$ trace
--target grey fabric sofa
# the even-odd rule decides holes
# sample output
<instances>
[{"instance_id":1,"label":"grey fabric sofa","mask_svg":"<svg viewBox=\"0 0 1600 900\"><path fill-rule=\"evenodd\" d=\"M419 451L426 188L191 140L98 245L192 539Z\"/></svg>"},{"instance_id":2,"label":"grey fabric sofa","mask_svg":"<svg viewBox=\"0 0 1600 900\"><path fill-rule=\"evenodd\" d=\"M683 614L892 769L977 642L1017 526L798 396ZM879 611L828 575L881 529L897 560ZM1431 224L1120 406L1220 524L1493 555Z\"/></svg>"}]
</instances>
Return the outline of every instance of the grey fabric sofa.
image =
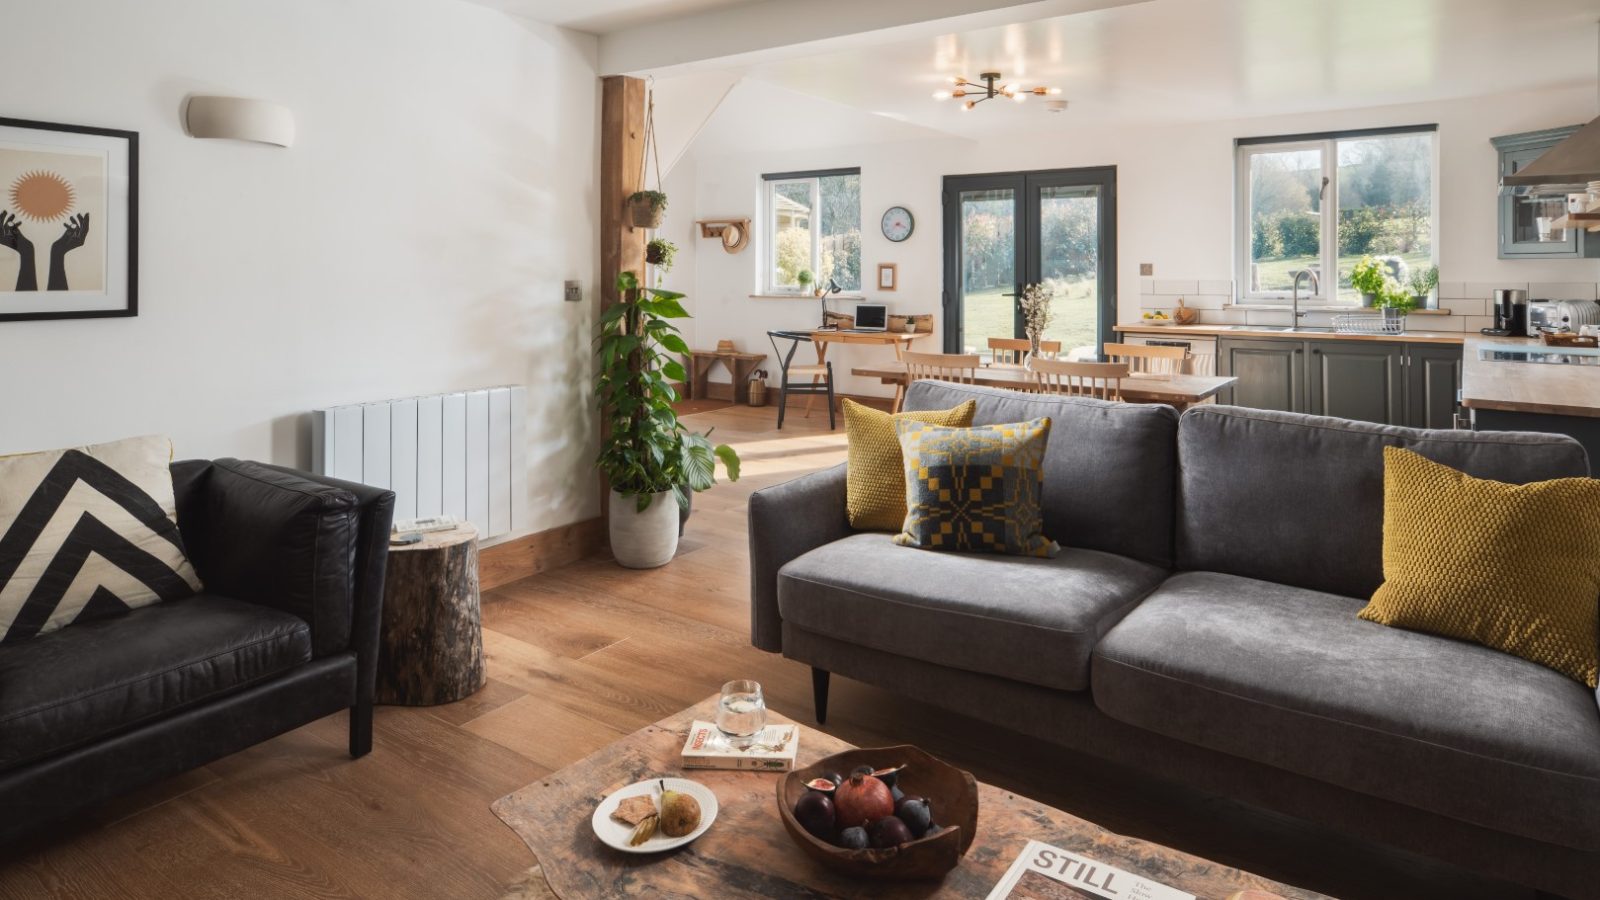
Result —
<instances>
[{"instance_id":1,"label":"grey fabric sofa","mask_svg":"<svg viewBox=\"0 0 1600 900\"><path fill-rule=\"evenodd\" d=\"M1517 483L1590 473L1580 444L1563 436L1418 430L1221 406L1198 406L1180 417L1170 407L1024 395L979 387L919 382L908 390L907 410L940 409L975 397L977 425L1052 416L1044 489L1045 532L1064 547L1056 560L928 552L893 546L887 534L852 532L845 517L845 467L824 470L751 495L752 643L814 667L818 721L825 720L829 672L850 677L1241 801L1324 824L1557 895L1600 898L1600 696L1543 666L1478 646L1361 621L1355 614L1381 582L1382 446L1404 446L1476 476Z\"/></svg>"}]
</instances>

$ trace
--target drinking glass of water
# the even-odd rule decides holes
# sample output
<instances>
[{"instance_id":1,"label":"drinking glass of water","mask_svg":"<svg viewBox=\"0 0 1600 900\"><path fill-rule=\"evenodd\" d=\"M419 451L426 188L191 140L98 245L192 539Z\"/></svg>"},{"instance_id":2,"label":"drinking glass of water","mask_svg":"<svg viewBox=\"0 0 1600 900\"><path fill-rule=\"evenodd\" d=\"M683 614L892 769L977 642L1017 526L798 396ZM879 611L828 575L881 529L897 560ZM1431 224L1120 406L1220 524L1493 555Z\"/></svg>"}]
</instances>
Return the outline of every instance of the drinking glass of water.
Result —
<instances>
[{"instance_id":1,"label":"drinking glass of water","mask_svg":"<svg viewBox=\"0 0 1600 900\"><path fill-rule=\"evenodd\" d=\"M766 723L766 709L761 686L758 682L750 680L734 680L723 685L717 713L716 726L736 749L747 749L762 732Z\"/></svg>"}]
</instances>

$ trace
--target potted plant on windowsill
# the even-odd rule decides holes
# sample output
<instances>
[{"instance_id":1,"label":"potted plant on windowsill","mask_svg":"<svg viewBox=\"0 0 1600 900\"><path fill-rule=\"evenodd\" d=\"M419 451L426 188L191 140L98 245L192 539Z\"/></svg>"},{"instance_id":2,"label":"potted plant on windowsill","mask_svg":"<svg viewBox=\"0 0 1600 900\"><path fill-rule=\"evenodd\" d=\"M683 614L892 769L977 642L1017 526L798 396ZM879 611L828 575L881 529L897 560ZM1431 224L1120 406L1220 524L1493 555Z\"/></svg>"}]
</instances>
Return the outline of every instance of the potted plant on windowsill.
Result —
<instances>
[{"instance_id":1,"label":"potted plant on windowsill","mask_svg":"<svg viewBox=\"0 0 1600 900\"><path fill-rule=\"evenodd\" d=\"M1379 295L1376 302L1378 307L1382 309L1385 322L1393 322L1404 319L1408 313L1417 307L1417 300L1404 288L1397 284L1390 282Z\"/></svg>"},{"instance_id":2,"label":"potted plant on windowsill","mask_svg":"<svg viewBox=\"0 0 1600 900\"><path fill-rule=\"evenodd\" d=\"M1377 305L1377 301L1386 288L1389 279L1383 265L1370 255L1364 257L1352 268L1350 280L1352 288L1361 294L1363 307L1371 308Z\"/></svg>"},{"instance_id":3,"label":"potted plant on windowsill","mask_svg":"<svg viewBox=\"0 0 1600 900\"><path fill-rule=\"evenodd\" d=\"M813 273L808 269L801 269L796 275L796 281L801 295L806 295L811 293L811 286L815 280Z\"/></svg>"},{"instance_id":4,"label":"potted plant on windowsill","mask_svg":"<svg viewBox=\"0 0 1600 900\"><path fill-rule=\"evenodd\" d=\"M623 272L616 280L620 301L604 311L596 344L599 370L596 391L607 428L597 463L610 484L609 529L612 552L621 565L631 568L653 568L670 562L677 548L681 509L688 509L690 493L710 488L715 482L715 464L720 458L731 481L739 478L739 457L728 445L712 445L708 436L691 432L683 426L671 404L679 397L671 383L688 380L684 368L670 355L690 352L671 320L688 317L676 292L642 288L633 272Z\"/></svg>"},{"instance_id":5,"label":"potted plant on windowsill","mask_svg":"<svg viewBox=\"0 0 1600 900\"><path fill-rule=\"evenodd\" d=\"M1418 308L1427 308L1433 291L1438 287L1439 281L1438 266L1430 266L1426 268L1419 268L1410 275L1408 286Z\"/></svg>"},{"instance_id":6,"label":"potted plant on windowsill","mask_svg":"<svg viewBox=\"0 0 1600 900\"><path fill-rule=\"evenodd\" d=\"M667 195L660 191L642 190L629 196L627 203L633 227L653 229L661 225L668 202Z\"/></svg>"}]
</instances>

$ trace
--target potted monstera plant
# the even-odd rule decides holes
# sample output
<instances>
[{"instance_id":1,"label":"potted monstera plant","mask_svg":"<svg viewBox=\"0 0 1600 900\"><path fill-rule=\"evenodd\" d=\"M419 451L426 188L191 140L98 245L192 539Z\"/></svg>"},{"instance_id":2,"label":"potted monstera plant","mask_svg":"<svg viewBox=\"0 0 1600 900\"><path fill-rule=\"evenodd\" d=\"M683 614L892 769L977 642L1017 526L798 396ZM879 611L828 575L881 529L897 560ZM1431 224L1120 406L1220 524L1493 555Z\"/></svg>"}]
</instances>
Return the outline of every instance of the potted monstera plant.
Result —
<instances>
[{"instance_id":1,"label":"potted monstera plant","mask_svg":"<svg viewBox=\"0 0 1600 900\"><path fill-rule=\"evenodd\" d=\"M683 294L641 287L634 273L624 272L616 280L620 301L604 311L597 340L598 370L596 393L607 428L597 463L610 485L609 526L611 548L619 564L632 568L653 568L670 562L677 548L681 509L687 509L692 492L706 490L715 483L715 463L721 459L730 481L739 478L739 459L732 447L711 444L708 434L693 433L683 426L671 404L678 398L672 383L686 381L686 372L673 355L690 352L672 321L689 315L680 302Z\"/></svg>"}]
</instances>

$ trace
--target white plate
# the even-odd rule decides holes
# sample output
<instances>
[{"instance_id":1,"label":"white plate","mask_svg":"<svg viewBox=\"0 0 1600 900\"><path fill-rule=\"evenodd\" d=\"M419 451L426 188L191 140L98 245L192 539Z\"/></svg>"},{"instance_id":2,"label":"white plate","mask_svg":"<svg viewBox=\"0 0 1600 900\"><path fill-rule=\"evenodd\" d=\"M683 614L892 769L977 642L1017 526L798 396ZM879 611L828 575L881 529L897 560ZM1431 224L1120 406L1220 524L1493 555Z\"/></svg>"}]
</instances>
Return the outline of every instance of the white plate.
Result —
<instances>
[{"instance_id":1,"label":"white plate","mask_svg":"<svg viewBox=\"0 0 1600 900\"><path fill-rule=\"evenodd\" d=\"M1174 324L1174 320L1170 318L1166 319L1142 319L1139 324L1144 325L1151 325L1161 327L1168 326Z\"/></svg>"},{"instance_id":2,"label":"white plate","mask_svg":"<svg viewBox=\"0 0 1600 900\"><path fill-rule=\"evenodd\" d=\"M681 778L667 777L647 779L617 790L602 800L593 814L591 823L596 836L605 844L620 851L631 853L654 853L673 849L693 841L707 831L715 819L718 811L718 800L711 790L700 783ZM701 821L697 828L683 837L669 838L659 832L639 846L630 846L628 842L635 828L611 818L611 814L624 798L646 794L656 800L658 807L661 781L669 789L690 795L697 801L701 812Z\"/></svg>"}]
</instances>

